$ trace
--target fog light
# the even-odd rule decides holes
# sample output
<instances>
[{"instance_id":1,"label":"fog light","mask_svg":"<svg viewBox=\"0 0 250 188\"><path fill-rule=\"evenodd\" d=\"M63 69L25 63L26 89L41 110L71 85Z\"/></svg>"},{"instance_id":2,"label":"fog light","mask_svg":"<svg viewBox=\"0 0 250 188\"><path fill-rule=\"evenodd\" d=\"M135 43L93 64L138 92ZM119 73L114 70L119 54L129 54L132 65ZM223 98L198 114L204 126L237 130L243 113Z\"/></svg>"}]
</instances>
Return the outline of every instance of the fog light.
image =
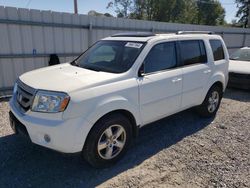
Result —
<instances>
[{"instance_id":1,"label":"fog light","mask_svg":"<svg viewBox=\"0 0 250 188\"><path fill-rule=\"evenodd\" d=\"M44 140L48 143L52 140L51 139L49 135L45 134L44 136Z\"/></svg>"}]
</instances>

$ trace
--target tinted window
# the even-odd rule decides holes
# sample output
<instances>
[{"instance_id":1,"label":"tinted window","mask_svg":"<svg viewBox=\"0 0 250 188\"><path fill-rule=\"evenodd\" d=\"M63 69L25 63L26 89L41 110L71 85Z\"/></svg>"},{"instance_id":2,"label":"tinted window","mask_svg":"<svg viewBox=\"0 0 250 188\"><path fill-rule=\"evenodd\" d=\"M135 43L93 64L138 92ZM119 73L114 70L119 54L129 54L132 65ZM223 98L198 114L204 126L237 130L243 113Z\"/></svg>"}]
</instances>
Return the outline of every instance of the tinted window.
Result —
<instances>
[{"instance_id":1,"label":"tinted window","mask_svg":"<svg viewBox=\"0 0 250 188\"><path fill-rule=\"evenodd\" d=\"M220 40L210 40L210 44L213 52L214 58L215 61L220 60L225 58L224 52L222 44Z\"/></svg>"},{"instance_id":2,"label":"tinted window","mask_svg":"<svg viewBox=\"0 0 250 188\"><path fill-rule=\"evenodd\" d=\"M180 44L180 48L183 65L189 65L199 63L206 63L207 61L206 51L205 49L204 42L200 40L188 40L186 41L181 41Z\"/></svg>"},{"instance_id":3,"label":"tinted window","mask_svg":"<svg viewBox=\"0 0 250 188\"><path fill-rule=\"evenodd\" d=\"M166 42L168 43L163 43L155 45L151 50L147 56L144 62L145 63L144 65L145 73L149 73L164 70L169 69L175 67L177 63L176 58L176 51L175 42Z\"/></svg>"}]
</instances>

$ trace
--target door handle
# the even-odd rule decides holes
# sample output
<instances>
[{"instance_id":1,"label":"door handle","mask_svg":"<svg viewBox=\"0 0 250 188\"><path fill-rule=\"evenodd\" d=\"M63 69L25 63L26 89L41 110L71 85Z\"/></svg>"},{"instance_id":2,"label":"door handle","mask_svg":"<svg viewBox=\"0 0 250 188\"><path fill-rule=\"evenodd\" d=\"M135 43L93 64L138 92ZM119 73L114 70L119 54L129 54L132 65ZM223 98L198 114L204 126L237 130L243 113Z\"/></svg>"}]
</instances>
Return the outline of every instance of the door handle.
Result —
<instances>
[{"instance_id":1,"label":"door handle","mask_svg":"<svg viewBox=\"0 0 250 188\"><path fill-rule=\"evenodd\" d=\"M210 68L209 70L205 70L204 73L206 74L211 73L211 72Z\"/></svg>"},{"instance_id":2,"label":"door handle","mask_svg":"<svg viewBox=\"0 0 250 188\"><path fill-rule=\"evenodd\" d=\"M182 80L182 78L176 78L171 81L174 83L178 82Z\"/></svg>"}]
</instances>

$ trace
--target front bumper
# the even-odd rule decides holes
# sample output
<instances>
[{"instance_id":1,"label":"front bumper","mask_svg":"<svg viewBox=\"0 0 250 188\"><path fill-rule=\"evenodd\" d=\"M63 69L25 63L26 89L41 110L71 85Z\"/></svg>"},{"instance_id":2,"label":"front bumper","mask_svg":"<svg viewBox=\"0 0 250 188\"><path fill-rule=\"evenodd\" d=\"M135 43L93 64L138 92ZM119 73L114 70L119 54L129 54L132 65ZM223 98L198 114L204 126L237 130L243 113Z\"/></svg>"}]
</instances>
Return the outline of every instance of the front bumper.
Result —
<instances>
[{"instance_id":1,"label":"front bumper","mask_svg":"<svg viewBox=\"0 0 250 188\"><path fill-rule=\"evenodd\" d=\"M233 73L229 73L229 76L228 87L231 87L245 89L250 89L250 74L245 74Z\"/></svg>"},{"instance_id":2,"label":"front bumper","mask_svg":"<svg viewBox=\"0 0 250 188\"><path fill-rule=\"evenodd\" d=\"M9 117L10 125L15 134L20 134L25 137L29 139L30 139L29 135L26 128L14 115L10 110L9 115Z\"/></svg>"},{"instance_id":3,"label":"front bumper","mask_svg":"<svg viewBox=\"0 0 250 188\"><path fill-rule=\"evenodd\" d=\"M74 153L79 152L82 150L85 140L87 136L88 130L91 126L89 122L82 118L81 117L72 119L62 120L54 120L37 117L32 116L27 114L23 114L14 103L12 98L9 104L10 104L10 121L14 121L15 124L18 124L18 129L21 127L22 130L26 130L26 132L31 141L36 144L55 150L65 153ZM16 129L14 126L11 127L19 133L21 131ZM49 141L45 139L48 135L50 139ZM87 130L84 130L86 126ZM10 124L13 125L13 123Z\"/></svg>"}]
</instances>

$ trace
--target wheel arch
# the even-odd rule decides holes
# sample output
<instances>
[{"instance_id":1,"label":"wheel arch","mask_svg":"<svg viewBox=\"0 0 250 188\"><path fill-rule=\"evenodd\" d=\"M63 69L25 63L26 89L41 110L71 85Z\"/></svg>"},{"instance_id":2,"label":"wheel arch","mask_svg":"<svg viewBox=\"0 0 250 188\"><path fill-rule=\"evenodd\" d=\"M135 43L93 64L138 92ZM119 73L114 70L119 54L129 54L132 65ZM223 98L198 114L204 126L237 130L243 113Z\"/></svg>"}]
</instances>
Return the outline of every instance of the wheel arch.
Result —
<instances>
[{"instance_id":1,"label":"wheel arch","mask_svg":"<svg viewBox=\"0 0 250 188\"><path fill-rule=\"evenodd\" d=\"M216 73L215 75L213 75L209 85L211 86L206 90L208 91L212 86L216 84L222 88L222 91L225 91L227 83L226 78L227 77L223 74L225 73L220 72Z\"/></svg>"},{"instance_id":2,"label":"wheel arch","mask_svg":"<svg viewBox=\"0 0 250 188\"><path fill-rule=\"evenodd\" d=\"M214 75L213 75L208 83L206 88L204 90L201 101L199 102L201 103L203 102L207 94L210 89L211 88L215 85L219 85L217 86L221 87L223 93L225 91L226 87L226 79L223 73L218 73Z\"/></svg>"},{"instance_id":3,"label":"wheel arch","mask_svg":"<svg viewBox=\"0 0 250 188\"><path fill-rule=\"evenodd\" d=\"M224 88L223 83L220 81L216 81L210 88L214 86L218 86L221 90L223 93Z\"/></svg>"},{"instance_id":4,"label":"wheel arch","mask_svg":"<svg viewBox=\"0 0 250 188\"><path fill-rule=\"evenodd\" d=\"M105 114L95 122L93 127L91 129L95 126L96 123L109 116L115 114L120 114L127 118L130 122L132 126L133 136L136 137L138 133L138 129L139 127L136 122L136 120L133 114L129 111L125 109L116 109L118 110L114 110L109 112ZM89 133L91 131L90 129Z\"/></svg>"},{"instance_id":5,"label":"wheel arch","mask_svg":"<svg viewBox=\"0 0 250 188\"><path fill-rule=\"evenodd\" d=\"M134 116L130 111L123 109L116 109L118 110L114 110L109 112L105 114L96 121L88 132L85 139L83 146L84 149L87 140L90 134L90 133L94 128L97 123L103 119L106 118L111 115L116 114L120 114L126 117L130 121L131 125L133 138L137 137L139 129L139 127L136 123L136 120Z\"/></svg>"}]
</instances>

